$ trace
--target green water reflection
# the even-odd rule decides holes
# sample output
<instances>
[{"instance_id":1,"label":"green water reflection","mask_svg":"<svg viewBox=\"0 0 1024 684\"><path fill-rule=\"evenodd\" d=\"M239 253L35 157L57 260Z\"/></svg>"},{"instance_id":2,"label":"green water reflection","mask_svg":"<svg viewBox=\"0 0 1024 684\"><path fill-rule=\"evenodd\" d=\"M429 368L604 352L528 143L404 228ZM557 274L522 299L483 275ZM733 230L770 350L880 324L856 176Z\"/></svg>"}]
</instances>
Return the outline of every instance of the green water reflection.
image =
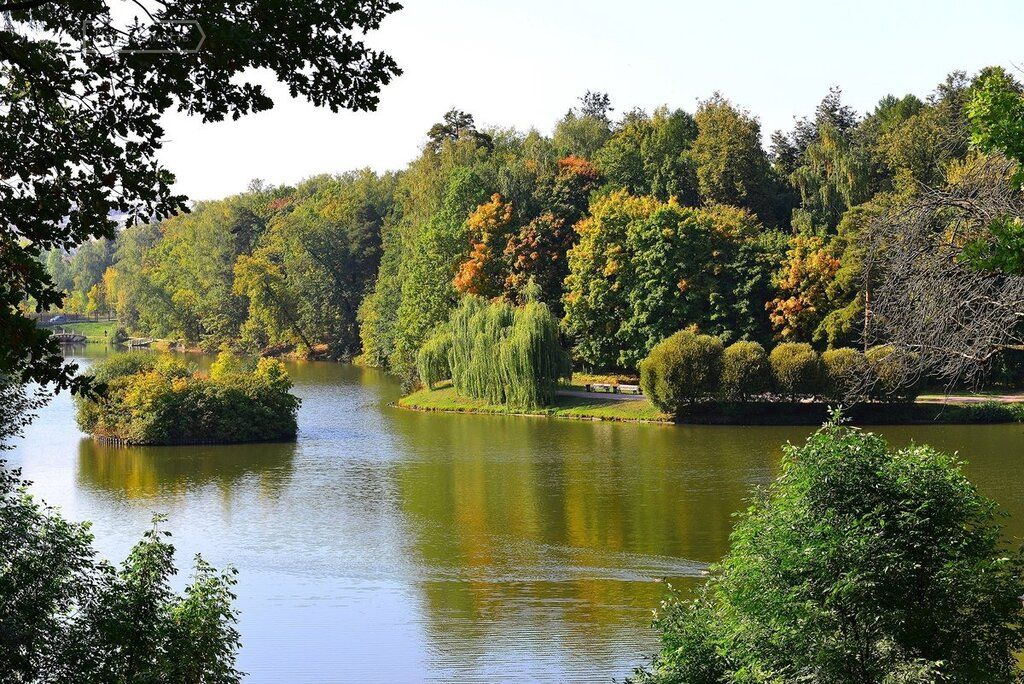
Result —
<instances>
[{"instance_id":1,"label":"green water reflection","mask_svg":"<svg viewBox=\"0 0 1024 684\"><path fill-rule=\"evenodd\" d=\"M79 480L84 486L111 490L131 499L185 495L191 488L214 485L228 497L241 480L253 480L264 495L273 497L279 493L282 482L291 472L296 445L291 443L247 445L185 447L115 447L84 438L79 442L77 471Z\"/></svg>"}]
</instances>

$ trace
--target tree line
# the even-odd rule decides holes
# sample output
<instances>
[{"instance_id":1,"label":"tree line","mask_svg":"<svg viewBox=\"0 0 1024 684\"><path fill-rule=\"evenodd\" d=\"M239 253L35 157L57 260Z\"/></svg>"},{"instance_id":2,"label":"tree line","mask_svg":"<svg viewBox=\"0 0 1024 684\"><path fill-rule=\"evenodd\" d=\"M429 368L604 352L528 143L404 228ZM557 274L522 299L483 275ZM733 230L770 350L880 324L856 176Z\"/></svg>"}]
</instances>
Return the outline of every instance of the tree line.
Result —
<instances>
[{"instance_id":1,"label":"tree line","mask_svg":"<svg viewBox=\"0 0 1024 684\"><path fill-rule=\"evenodd\" d=\"M531 283L560 322L561 335L578 368L633 372L658 342L691 325L728 343L808 343L819 350L884 343L885 328L873 314L873 291L885 278L870 268L880 217L909 206L928 190L956 183L986 156L971 140L970 104L993 78L1020 92L1015 80L997 67L973 76L953 72L926 97L887 95L863 116L844 104L839 89L830 90L812 114L771 135L766 151L758 118L716 92L691 113L681 109L631 110L615 118L608 95L589 93L556 124L551 135L477 126L472 116L454 109L430 129L420 155L399 172L378 174L368 170L316 177L294 186L271 186L255 181L244 194L202 203L165 221L128 226L112 240L93 240L70 254L55 249L42 257L56 284L69 292L68 311L113 312L130 331L214 349L228 341L251 353L295 352L361 360L415 380L417 353L468 294L522 306Z\"/></svg>"}]
</instances>

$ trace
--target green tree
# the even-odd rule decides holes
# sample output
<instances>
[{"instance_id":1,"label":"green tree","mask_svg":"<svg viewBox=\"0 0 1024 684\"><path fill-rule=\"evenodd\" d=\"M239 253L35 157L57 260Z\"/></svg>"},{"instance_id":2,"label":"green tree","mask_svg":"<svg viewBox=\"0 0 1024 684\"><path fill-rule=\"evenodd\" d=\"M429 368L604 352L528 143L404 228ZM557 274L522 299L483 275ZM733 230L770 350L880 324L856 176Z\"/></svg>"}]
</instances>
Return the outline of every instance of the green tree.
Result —
<instances>
[{"instance_id":1,"label":"green tree","mask_svg":"<svg viewBox=\"0 0 1024 684\"><path fill-rule=\"evenodd\" d=\"M588 366L600 369L633 369L655 344L682 327L694 324L713 335L749 336L763 325L763 303L769 274L777 267L771 260L760 258L768 244L762 241L763 230L750 213L729 207L689 208L672 201L663 203L649 197L634 197L618 190L593 202L590 216L576 225L580 241L569 254L570 272L565 282L565 330L574 341L574 355Z\"/></svg>"},{"instance_id":2,"label":"green tree","mask_svg":"<svg viewBox=\"0 0 1024 684\"><path fill-rule=\"evenodd\" d=\"M1018 597L1024 592L1024 565L1020 551L1004 546L995 504L982 496L963 474L958 460L923 445L894 450L879 436L829 423L799 447L786 446L778 479L743 514L732 533L730 553L712 569L710 578L692 601L675 596L664 603L656 621L664 646L651 671L637 676L639 681L694 684L801 681L859 684L870 682L1019 682L1021 672L1016 656L1024 646L1024 610Z\"/></svg>"},{"instance_id":3,"label":"green tree","mask_svg":"<svg viewBox=\"0 0 1024 684\"><path fill-rule=\"evenodd\" d=\"M312 343L326 348L328 356L349 358L358 353L360 348L357 321L358 309L378 271L381 255L381 232L393 206L394 176L379 176L368 170L338 176L314 178L297 187L289 199L289 208L271 217L267 230L259 240L257 252L280 264L289 290L295 293L297 325Z\"/></svg>"},{"instance_id":4,"label":"green tree","mask_svg":"<svg viewBox=\"0 0 1024 684\"><path fill-rule=\"evenodd\" d=\"M485 194L479 178L468 169L460 168L452 174L443 205L428 221L427 225L415 236L400 266L401 300L397 312L397 328L391 367L404 376L414 369L415 355L431 330L445 321L457 302L457 293L453 283L458 268L469 252L469 241L465 222L471 211L484 201Z\"/></svg>"},{"instance_id":5,"label":"green tree","mask_svg":"<svg viewBox=\"0 0 1024 684\"><path fill-rule=\"evenodd\" d=\"M718 93L700 104L694 117L698 132L692 144L691 150L700 198L703 202L726 204L746 208L754 212L765 224L774 225L787 216L775 204L776 183L768 157L761 145L761 131L759 122L750 114L737 108Z\"/></svg>"},{"instance_id":6,"label":"green tree","mask_svg":"<svg viewBox=\"0 0 1024 684\"><path fill-rule=\"evenodd\" d=\"M462 395L517 409L533 409L553 404L558 381L569 376L571 371L568 356L560 345L557 321L546 305L531 298L522 306L514 307L501 300L489 302L474 294L464 298L447 323L436 331L421 348L417 358L422 380L431 388L447 371L455 388Z\"/></svg>"},{"instance_id":7,"label":"green tree","mask_svg":"<svg viewBox=\"0 0 1024 684\"><path fill-rule=\"evenodd\" d=\"M251 75L266 71L287 85L290 94L333 109L373 110L379 89L401 71L388 55L368 48L359 36L378 28L382 20L400 7L397 3L359 1L342 4L312 0L286 6L264 0L243 4L165 2L126 21L105 2L76 1L60 4L33 0L0 4L9 20L0 31L0 163L6 183L0 197L0 271L21 274L0 284L0 372L62 387L77 385L74 365L64 362L55 340L19 309L29 298L40 311L59 306L63 299L38 257L53 248L68 252L92 238L113 238L117 211L131 222L166 216L185 208L184 199L171 191L173 175L156 160L163 141L162 115L172 108L213 122L271 108L273 101ZM197 46L201 28L205 38L203 48L183 55L178 51Z\"/></svg>"},{"instance_id":8,"label":"green tree","mask_svg":"<svg viewBox=\"0 0 1024 684\"><path fill-rule=\"evenodd\" d=\"M443 121L433 125L428 132L428 146L435 152L439 152L445 140L456 141L463 137L471 138L477 145L489 149L493 147L493 141L490 135L477 130L473 116L465 112L453 108L444 115Z\"/></svg>"},{"instance_id":9,"label":"green tree","mask_svg":"<svg viewBox=\"0 0 1024 684\"><path fill-rule=\"evenodd\" d=\"M641 111L628 115L613 135L594 156L594 162L611 187L625 190L636 195L652 195L664 201L674 197L683 205L695 205L698 199L696 175L689 150L698 133L694 117L681 110L670 111L664 107L657 109L651 117Z\"/></svg>"},{"instance_id":10,"label":"green tree","mask_svg":"<svg viewBox=\"0 0 1024 684\"><path fill-rule=\"evenodd\" d=\"M580 100L582 106L569 110L556 126L552 142L560 157L577 156L591 161L595 154L611 136L611 124L609 119L610 105L610 98L605 94L588 91Z\"/></svg>"},{"instance_id":11,"label":"green tree","mask_svg":"<svg viewBox=\"0 0 1024 684\"><path fill-rule=\"evenodd\" d=\"M548 304L560 315L564 281L569 272L568 253L576 245L579 235L574 226L587 214L591 194L598 188L601 178L595 167L581 157L571 156L558 160L558 170L550 184L550 188L543 186L537 189L542 196L543 211L510 238L505 248L505 255L509 261L509 273L505 283L505 294L514 300L523 301L528 283L533 282L541 289L540 299Z\"/></svg>"}]
</instances>

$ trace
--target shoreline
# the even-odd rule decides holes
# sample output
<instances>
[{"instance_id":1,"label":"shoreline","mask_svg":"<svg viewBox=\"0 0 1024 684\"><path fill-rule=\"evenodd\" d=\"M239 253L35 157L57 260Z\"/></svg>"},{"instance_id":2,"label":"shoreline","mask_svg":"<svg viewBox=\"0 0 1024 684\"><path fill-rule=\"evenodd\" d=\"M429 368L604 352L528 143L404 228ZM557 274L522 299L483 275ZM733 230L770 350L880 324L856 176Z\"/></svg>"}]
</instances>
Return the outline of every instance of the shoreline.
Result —
<instances>
[{"instance_id":1,"label":"shoreline","mask_svg":"<svg viewBox=\"0 0 1024 684\"><path fill-rule=\"evenodd\" d=\"M538 418L560 418L576 420L626 422L672 425L674 421L645 400L627 399L600 399L584 398L561 394L556 397L556 405L530 411L489 404L483 400L475 400L459 396L450 386L433 390L423 389L398 399L394 404L398 408L423 412L465 413L470 414L516 416Z\"/></svg>"},{"instance_id":2,"label":"shoreline","mask_svg":"<svg viewBox=\"0 0 1024 684\"><path fill-rule=\"evenodd\" d=\"M717 402L693 405L683 415L674 418L660 411L644 398L586 398L568 393L559 393L554 406L530 411L518 410L460 396L450 386L432 390L422 389L400 398L391 404L397 408L427 413L452 413L637 423L668 425L695 425L808 426L819 425L828 418L831 409L827 403L753 402ZM975 402L957 403L940 403L920 401L909 403L863 403L843 411L855 425L1004 424L1024 422L1024 403Z\"/></svg>"}]
</instances>

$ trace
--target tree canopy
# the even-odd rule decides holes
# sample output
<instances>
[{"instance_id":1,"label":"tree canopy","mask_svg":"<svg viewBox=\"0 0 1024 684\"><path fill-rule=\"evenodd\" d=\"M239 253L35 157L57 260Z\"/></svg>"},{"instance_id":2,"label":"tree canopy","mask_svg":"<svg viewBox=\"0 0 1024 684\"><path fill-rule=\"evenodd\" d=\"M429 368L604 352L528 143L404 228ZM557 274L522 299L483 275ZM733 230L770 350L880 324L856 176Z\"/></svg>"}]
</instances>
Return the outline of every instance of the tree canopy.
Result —
<instances>
[{"instance_id":1,"label":"tree canopy","mask_svg":"<svg viewBox=\"0 0 1024 684\"><path fill-rule=\"evenodd\" d=\"M186 209L185 199L172 191L173 175L156 160L164 136L159 117L172 109L212 122L270 109L274 104L261 85L251 80L253 71L267 70L287 86L290 94L333 109L374 109L380 88L401 72L391 57L364 44L362 34L376 29L399 5L393 2L359 1L341 4L316 0L287 5L263 1L230 4L166 1L125 22L114 16L109 3L93 0L60 3L31 0L0 5L10 20L0 31L0 165L5 182L0 185L0 261L7 276L0 285L0 326L5 332L0 343L0 372L62 387L76 385L73 365L63 363L55 342L29 319L21 307L27 303L39 311L60 306L64 297L39 259L45 250L72 250L92 239L113 238L119 215L130 223L157 220Z\"/></svg>"}]
</instances>

